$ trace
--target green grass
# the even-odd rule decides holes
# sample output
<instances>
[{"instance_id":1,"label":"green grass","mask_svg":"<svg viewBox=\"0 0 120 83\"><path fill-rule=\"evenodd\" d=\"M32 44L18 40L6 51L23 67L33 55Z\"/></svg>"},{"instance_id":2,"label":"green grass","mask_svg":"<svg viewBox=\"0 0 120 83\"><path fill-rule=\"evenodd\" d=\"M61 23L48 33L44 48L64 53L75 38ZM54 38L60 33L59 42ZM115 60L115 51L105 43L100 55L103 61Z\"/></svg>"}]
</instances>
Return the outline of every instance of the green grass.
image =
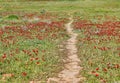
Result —
<instances>
[{"instance_id":1,"label":"green grass","mask_svg":"<svg viewBox=\"0 0 120 83\"><path fill-rule=\"evenodd\" d=\"M81 63L80 63L83 68L83 70L81 72L82 76L86 77L85 83L110 83L119 82L120 80L120 59L120 54L119 49L120 45L119 36L120 35L119 30L120 28L115 26L112 26L113 23L118 22L119 22L119 19L113 20L113 17L111 16L108 18L106 18L106 16L101 17L105 20L98 20L96 16L94 19L89 18L79 19L76 22L82 23L89 24L89 22L86 23L81 21L82 20L91 21L91 23L96 24L103 24L104 22L104 25L102 25L102 28L98 28L94 25L88 25L90 26L83 25L83 27L82 28L79 24L79 28L74 31L79 34L78 39L79 40L77 45L78 49L78 54L81 60ZM93 33L98 32L99 34L100 30L107 30L111 31L112 32L108 35L107 36L108 31L107 32L103 32L100 34L98 35ZM111 34L115 32L115 33L118 32L118 34L117 35L113 35ZM111 30L111 26L114 30L115 28L115 31ZM76 28L76 25L73 27ZM106 22L110 22L110 24L108 23ZM116 25L118 26L120 25L118 24ZM97 21L94 21L95 20Z\"/></svg>"},{"instance_id":2,"label":"green grass","mask_svg":"<svg viewBox=\"0 0 120 83\"><path fill-rule=\"evenodd\" d=\"M116 50L120 45L120 44L116 43L116 41L113 37L111 41L102 41L98 44L97 44L92 41L87 41L87 40L83 42L82 42L83 37L84 39L84 35L82 35L82 32L78 38L82 41L80 41L78 42L78 46L79 50L78 53L81 60L82 61L81 66L83 67L83 71L81 71L82 75L86 77L86 79L85 83L100 83L100 79L102 79L106 81L108 83L112 83L116 81L116 82L120 80L119 75L120 77L120 73L119 66L117 67L119 68L115 68L114 69L115 65L120 65L119 62L120 64L119 58L120 60L119 51L120 50ZM105 51L101 51L101 50L96 48L95 50L94 46L99 47L109 47L112 49ZM94 75L93 71L94 71L100 75L98 77ZM100 41L101 39L101 37L98 37L97 40ZM95 38L97 37L91 36L91 38ZM108 64L110 65L110 68L107 67L109 67ZM107 39L106 37L105 39ZM98 67L98 71L97 69Z\"/></svg>"},{"instance_id":3,"label":"green grass","mask_svg":"<svg viewBox=\"0 0 120 83\"><path fill-rule=\"evenodd\" d=\"M52 18L50 21L52 26L48 25L44 26L46 25L43 24L48 22L42 22L42 20L47 20L46 17L49 17L44 14L43 15L39 13L35 14L35 16L40 16L44 17L42 18L38 21L29 22L29 18L30 19L34 18L34 15L32 18L26 15L26 17L28 21L24 21L24 17L25 13L20 14L20 15L16 13L14 15L11 11L10 14L2 15L2 19L1 23L0 32L0 56L0 80L1 83L4 83L4 80L8 83L10 82L19 83L24 82L28 83L33 80L38 81L45 82L49 76L50 77L55 76L57 72L59 72L62 68L62 60L61 53L60 53L58 45L60 45L63 40L66 40L67 36L65 32L64 25L64 21L63 23L59 21L63 21L64 17L59 17L59 14L56 13L54 17L54 14L50 13L49 19ZM62 24L60 25L52 25L52 22L58 22ZM8 77L4 75L8 75L10 74L14 75L12 77L10 76ZM38 22L43 23L41 26ZM29 14L33 14L31 13L26 13ZM3 81L4 76L5 78Z\"/></svg>"},{"instance_id":4,"label":"green grass","mask_svg":"<svg viewBox=\"0 0 120 83\"><path fill-rule=\"evenodd\" d=\"M33 28L35 29L30 29L32 34L30 35L22 34L25 36L23 36L15 37L19 33L14 32L13 34L12 30L14 29L7 30L2 36L0 35L0 39L4 39L9 36L15 36L13 40L9 39L2 42L0 42L0 56L1 58L5 52L8 56L4 63L0 58L0 73L1 71L0 77L1 79L3 74L13 74L15 75L11 78L6 79L8 83L11 82L20 83L24 81L36 80L47 81L45 80L49 77L54 76L62 69L61 63L62 65L62 58L66 57L65 56L61 56L65 54L61 52L59 52L59 48L58 46L62 41L66 40L67 36L65 32L66 32L63 25L59 31L59 27L54 28L55 30L47 32L43 32L45 27L39 27ZM5 25L6 26L25 26L29 24L29 23L28 19L32 19L31 17L27 17L27 20L24 20L24 15L27 14L35 14L35 16L43 16L42 20L46 19L46 18L51 20L52 21L64 21L65 24L68 20L68 13L72 13L76 21L84 20L88 20L94 23L101 23L108 20L112 21L114 17L116 18L114 21L119 21L120 19L120 1L118 0L87 0L65 1L22 1L18 0L14 1L11 0L10 2L4 0L0 0L0 29L4 30ZM114 65L120 63L119 61L119 57L118 55L119 51L115 50L116 48L120 46L120 44L116 42L116 40L113 36L110 41L102 41L101 38L105 39L108 37L104 36L105 37L100 36L90 35L91 38L96 38L101 43L97 44L90 41L84 41L80 39L86 38L86 34L84 34L84 29L82 33L82 31L76 30L76 31L79 35L78 39L80 40L77 45L78 45L78 55L79 55L82 62L81 66L83 67L83 71L80 73L87 78L86 79L85 83L100 83L100 79L105 79L108 83L112 83L120 80L120 74L119 76L120 70L118 69L112 68ZM40 60L40 65L36 65L36 61L35 59L32 63L28 61L32 58L30 57L21 50L25 50L23 49L29 50L34 56L34 57L38 57ZM94 46L100 47L109 46L113 49L111 49L107 51L102 51L98 49L94 49ZM112 66L108 71L107 73L102 70L108 66L105 65L109 62ZM42 36L49 35L42 40L37 39L35 35L42 35ZM92 72L90 71L96 71L101 76L99 77L94 76L94 74L89 74ZM39 51L38 56L36 56L32 50L37 48ZM10 15L16 15L14 19L9 18L7 19ZM41 34L38 34L37 30L36 28L40 28L42 29L40 33ZM23 76L21 72L26 72L28 76ZM98 20L97 16L102 16L101 20ZM57 36L53 38L51 36L52 34L56 34ZM15 48L19 48L19 52L17 54ZM11 51L14 56L15 57L10 57ZM34 39L29 39L28 36L30 36ZM92 27L91 29L92 31L96 28ZM17 42L13 45L12 43L13 41ZM35 20L32 24L37 23ZM99 68L98 72L95 68ZM15 20L16 16L20 17L16 19ZM47 50L43 53L42 50ZM107 17L111 17L109 19L105 18ZM20 60L18 60L14 58L18 58ZM44 57L45 61L41 59L43 59ZM26 63L28 63L27 65L26 67Z\"/></svg>"}]
</instances>

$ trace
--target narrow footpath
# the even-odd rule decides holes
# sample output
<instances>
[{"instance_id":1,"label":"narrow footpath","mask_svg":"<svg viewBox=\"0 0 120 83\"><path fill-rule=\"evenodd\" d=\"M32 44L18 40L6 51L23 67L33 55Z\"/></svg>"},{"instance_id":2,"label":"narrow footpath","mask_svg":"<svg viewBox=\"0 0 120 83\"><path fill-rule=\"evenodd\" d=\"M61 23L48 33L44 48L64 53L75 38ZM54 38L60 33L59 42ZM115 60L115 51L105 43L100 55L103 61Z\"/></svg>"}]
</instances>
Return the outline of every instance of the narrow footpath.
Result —
<instances>
[{"instance_id":1,"label":"narrow footpath","mask_svg":"<svg viewBox=\"0 0 120 83\"><path fill-rule=\"evenodd\" d=\"M77 48L76 46L77 42L77 38L78 34L73 32L72 24L73 22L74 21L72 16L70 16L69 20L71 21L67 23L66 26L67 34L71 37L67 40L65 48L66 48L68 52L67 54L67 58L63 61L65 61L64 68L58 75L58 77L53 78L49 78L47 82L48 83L83 83L80 81L84 78L80 77L80 73L79 73L82 68L81 66L80 68L80 59L78 57L77 52Z\"/></svg>"}]
</instances>

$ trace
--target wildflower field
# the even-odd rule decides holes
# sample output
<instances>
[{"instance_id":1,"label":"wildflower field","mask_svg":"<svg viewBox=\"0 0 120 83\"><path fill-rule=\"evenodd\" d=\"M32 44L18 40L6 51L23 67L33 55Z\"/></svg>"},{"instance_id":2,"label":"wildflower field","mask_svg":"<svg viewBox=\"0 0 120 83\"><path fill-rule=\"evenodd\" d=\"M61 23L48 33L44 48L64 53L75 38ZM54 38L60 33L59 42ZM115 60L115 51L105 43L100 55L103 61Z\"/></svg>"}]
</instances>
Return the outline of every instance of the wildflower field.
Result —
<instances>
[{"instance_id":1,"label":"wildflower field","mask_svg":"<svg viewBox=\"0 0 120 83\"><path fill-rule=\"evenodd\" d=\"M84 77L84 79L81 83L120 83L120 0L82 0L50 1L28 1L22 0L24 1L16 0L17 1L12 0L6 1L8 0L0 0L0 83L47 83L48 78L57 76L60 71L64 69L64 63L63 59L65 59L69 55L68 51L65 46L66 46L66 41L71 37L67 33L65 24L69 22L69 14L71 14L73 18L72 28L74 33L78 34L76 48L77 46L77 54L80 61L79 64L82 68L79 73L80 76ZM67 83L72 83L71 81Z\"/></svg>"}]
</instances>

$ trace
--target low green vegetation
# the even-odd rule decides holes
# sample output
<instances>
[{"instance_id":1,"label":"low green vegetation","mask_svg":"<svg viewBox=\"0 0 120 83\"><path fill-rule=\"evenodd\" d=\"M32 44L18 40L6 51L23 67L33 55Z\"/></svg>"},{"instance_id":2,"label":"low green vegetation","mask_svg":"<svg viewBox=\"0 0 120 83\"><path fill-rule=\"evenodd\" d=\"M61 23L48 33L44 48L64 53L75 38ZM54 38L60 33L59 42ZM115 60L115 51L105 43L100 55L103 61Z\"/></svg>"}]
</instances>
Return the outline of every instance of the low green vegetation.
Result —
<instances>
[{"instance_id":1,"label":"low green vegetation","mask_svg":"<svg viewBox=\"0 0 120 83\"><path fill-rule=\"evenodd\" d=\"M39 81L46 82L47 78L54 76L56 76L58 72L62 70L63 66L62 60L65 56L64 52L59 51L60 47L58 46L69 37L66 34L65 25L68 21L68 14L71 13L74 18L73 28L75 29L75 32L79 34L77 48L78 46L78 54L81 61L81 65L83 69L80 74L87 79L83 83L110 83L119 82L120 80L120 51L120 0L79 0L71 1L66 0L62 1L24 1L14 0L9 1L5 0L0 0L0 83L5 83L3 82L12 83L19 83L23 82L28 83L33 80L37 80Z\"/></svg>"}]
</instances>

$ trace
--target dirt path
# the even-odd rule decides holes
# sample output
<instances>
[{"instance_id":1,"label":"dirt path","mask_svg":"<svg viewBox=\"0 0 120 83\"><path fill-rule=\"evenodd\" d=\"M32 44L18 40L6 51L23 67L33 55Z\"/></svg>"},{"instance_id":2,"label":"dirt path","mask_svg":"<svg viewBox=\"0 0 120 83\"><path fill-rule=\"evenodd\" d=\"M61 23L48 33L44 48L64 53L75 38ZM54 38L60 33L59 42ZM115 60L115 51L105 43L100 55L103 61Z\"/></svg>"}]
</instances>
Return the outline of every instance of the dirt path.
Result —
<instances>
[{"instance_id":1,"label":"dirt path","mask_svg":"<svg viewBox=\"0 0 120 83\"><path fill-rule=\"evenodd\" d=\"M77 46L76 48L77 38L78 34L74 33L73 30L72 26L71 26L73 22L74 21L72 16L69 18L70 22L66 24L66 28L67 32L70 37L71 38L67 40L66 44L67 44L65 48L68 50L67 58L63 61L65 61L64 68L64 70L63 70L59 73L57 78L49 78L47 82L48 83L82 83L80 82L82 78L79 76L79 72L81 69L80 65L79 67L80 60L78 59L77 52Z\"/></svg>"}]
</instances>

